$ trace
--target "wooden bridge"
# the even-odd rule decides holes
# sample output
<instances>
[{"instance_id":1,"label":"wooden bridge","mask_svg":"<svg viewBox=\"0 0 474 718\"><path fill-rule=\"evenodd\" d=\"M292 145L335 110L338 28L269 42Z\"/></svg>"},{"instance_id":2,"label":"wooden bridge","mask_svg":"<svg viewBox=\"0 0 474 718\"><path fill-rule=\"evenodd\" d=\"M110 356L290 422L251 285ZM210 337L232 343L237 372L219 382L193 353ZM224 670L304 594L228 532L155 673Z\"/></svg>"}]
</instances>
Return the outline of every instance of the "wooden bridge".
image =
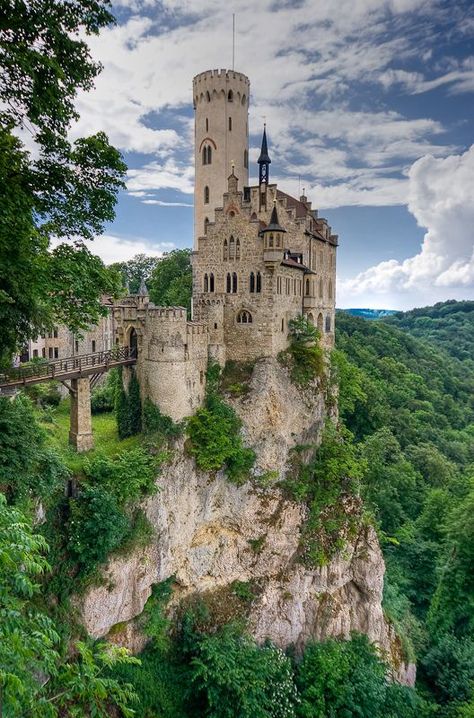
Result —
<instances>
[{"instance_id":1,"label":"wooden bridge","mask_svg":"<svg viewBox=\"0 0 474 718\"><path fill-rule=\"evenodd\" d=\"M78 452L89 451L93 446L91 411L91 391L103 373L114 367L125 366L130 366L136 363L136 347L121 347L117 346L109 350L86 355L70 357L50 362L38 362L23 367L13 368L0 375L0 394L9 394L12 390L27 386L52 380L59 381L68 388L71 398L70 423L69 441Z\"/></svg>"}]
</instances>

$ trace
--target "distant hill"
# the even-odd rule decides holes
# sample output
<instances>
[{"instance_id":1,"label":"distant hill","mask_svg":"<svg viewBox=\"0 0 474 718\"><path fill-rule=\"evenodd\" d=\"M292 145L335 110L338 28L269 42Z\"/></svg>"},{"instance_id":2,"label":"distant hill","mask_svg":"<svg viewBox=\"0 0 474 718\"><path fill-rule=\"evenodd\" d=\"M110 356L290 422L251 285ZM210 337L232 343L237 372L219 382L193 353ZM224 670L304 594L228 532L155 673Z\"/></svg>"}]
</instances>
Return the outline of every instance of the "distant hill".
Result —
<instances>
[{"instance_id":1,"label":"distant hill","mask_svg":"<svg viewBox=\"0 0 474 718\"><path fill-rule=\"evenodd\" d=\"M443 349L452 356L474 366L474 301L460 301L450 300L426 307L417 308L407 312L397 312L388 317L384 317L384 321L406 331L413 336L424 339Z\"/></svg>"},{"instance_id":2,"label":"distant hill","mask_svg":"<svg viewBox=\"0 0 474 718\"><path fill-rule=\"evenodd\" d=\"M398 312L395 310L379 309L361 308L351 308L339 310L347 313L352 315L367 319L377 319L389 316L397 313Z\"/></svg>"}]
</instances>

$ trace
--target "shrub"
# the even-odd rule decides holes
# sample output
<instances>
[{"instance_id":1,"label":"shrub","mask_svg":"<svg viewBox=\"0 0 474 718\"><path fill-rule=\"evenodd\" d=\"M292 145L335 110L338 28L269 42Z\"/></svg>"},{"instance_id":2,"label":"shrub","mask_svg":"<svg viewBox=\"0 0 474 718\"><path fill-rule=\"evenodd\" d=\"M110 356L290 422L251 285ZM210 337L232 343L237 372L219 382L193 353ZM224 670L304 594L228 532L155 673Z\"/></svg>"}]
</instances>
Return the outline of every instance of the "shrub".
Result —
<instances>
[{"instance_id":1,"label":"shrub","mask_svg":"<svg viewBox=\"0 0 474 718\"><path fill-rule=\"evenodd\" d=\"M290 660L278 649L270 644L260 648L249 638L240 634L239 630L232 626L227 626L216 634L202 637L197 646L196 654L192 660L192 679L197 689L204 697L207 707L205 714L211 718L292 718L296 715L295 709L298 699L293 679Z\"/></svg>"},{"instance_id":2,"label":"shrub","mask_svg":"<svg viewBox=\"0 0 474 718\"><path fill-rule=\"evenodd\" d=\"M182 434L183 428L182 424L175 423L169 416L162 414L159 408L148 399L146 398L143 409L143 429L146 434L156 433L167 437L174 438Z\"/></svg>"},{"instance_id":3,"label":"shrub","mask_svg":"<svg viewBox=\"0 0 474 718\"><path fill-rule=\"evenodd\" d=\"M189 452L195 456L197 466L205 471L214 471L224 468L229 479L235 483L240 484L248 480L251 469L255 462L255 452L250 448L244 446L240 432L242 423L231 406L226 404L218 394L221 369L217 363L210 363L207 372L206 400L204 406L188 419L187 430L190 441Z\"/></svg>"},{"instance_id":4,"label":"shrub","mask_svg":"<svg viewBox=\"0 0 474 718\"><path fill-rule=\"evenodd\" d=\"M135 371L132 369L130 381L128 389L128 406L130 426L131 435L135 435L141 432L142 428L142 408L139 383Z\"/></svg>"},{"instance_id":5,"label":"shrub","mask_svg":"<svg viewBox=\"0 0 474 718\"><path fill-rule=\"evenodd\" d=\"M92 573L98 566L106 561L110 553L119 547L130 532L130 521L120 509L114 496L97 486L89 486L82 491L78 498L70 501L70 515L67 527L68 538L67 543L67 549L71 557L77 564L79 577L84 578Z\"/></svg>"},{"instance_id":6,"label":"shrub","mask_svg":"<svg viewBox=\"0 0 474 718\"><path fill-rule=\"evenodd\" d=\"M137 377L133 369L131 376L127 394L123 386L123 375L122 368L119 368L117 386L115 396L115 408L117 423L118 434L120 439L126 438L141 432L142 428L142 407L140 395L140 389Z\"/></svg>"},{"instance_id":7,"label":"shrub","mask_svg":"<svg viewBox=\"0 0 474 718\"><path fill-rule=\"evenodd\" d=\"M92 392L91 399L91 408L92 414L96 414L113 411L114 410L116 393L118 389L118 385L119 377L117 369L111 369L107 374L104 382L96 389Z\"/></svg>"},{"instance_id":8,"label":"shrub","mask_svg":"<svg viewBox=\"0 0 474 718\"><path fill-rule=\"evenodd\" d=\"M155 481L158 463L157 459L149 454L142 447L123 451L113 458L102 455L84 461L84 472L93 484L113 495L119 506L129 505L155 492L157 488Z\"/></svg>"},{"instance_id":9,"label":"shrub","mask_svg":"<svg viewBox=\"0 0 474 718\"><path fill-rule=\"evenodd\" d=\"M324 369L324 353L319 341L320 337L319 331L308 319L304 314L289 322L290 347L287 351L282 353L279 358L283 363L288 364L292 380L297 384L301 386L306 386L317 377L323 375Z\"/></svg>"},{"instance_id":10,"label":"shrub","mask_svg":"<svg viewBox=\"0 0 474 718\"><path fill-rule=\"evenodd\" d=\"M39 406L41 407L52 406L58 406L61 400L61 395L59 391L59 386L58 382L48 382L46 383L41 383L32 385L25 388L25 392L29 398Z\"/></svg>"}]
</instances>

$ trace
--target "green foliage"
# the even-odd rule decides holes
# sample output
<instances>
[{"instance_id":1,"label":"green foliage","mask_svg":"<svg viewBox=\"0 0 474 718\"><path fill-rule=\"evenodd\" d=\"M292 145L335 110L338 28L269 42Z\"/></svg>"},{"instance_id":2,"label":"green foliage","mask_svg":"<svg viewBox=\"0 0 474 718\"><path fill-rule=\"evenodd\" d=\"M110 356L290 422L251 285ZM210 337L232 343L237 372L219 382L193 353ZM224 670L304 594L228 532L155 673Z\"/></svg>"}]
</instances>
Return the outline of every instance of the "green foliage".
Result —
<instances>
[{"instance_id":1,"label":"green foliage","mask_svg":"<svg viewBox=\"0 0 474 718\"><path fill-rule=\"evenodd\" d=\"M77 331L96 321L102 312L100 300L102 294L116 291L115 281L99 259L91 254L81 242L102 233L105 222L113 219L115 202L126 169L118 152L111 146L103 133L69 142L68 133L71 122L78 118L74 105L77 92L91 87L101 65L92 61L85 39L88 33L96 33L112 21L107 1L89 0L86 5L63 0L52 4L46 0L33 3L10 3L3 13L0 31L0 127L0 273L2 277L2 289L0 293L0 359L7 362L11 353L28 339L33 338L58 321ZM32 130L37 152L33 159L15 134L26 125ZM70 244L60 244L51 252L47 251L52 236L75 241Z\"/></svg>"},{"instance_id":2,"label":"green foliage","mask_svg":"<svg viewBox=\"0 0 474 718\"><path fill-rule=\"evenodd\" d=\"M61 400L61 395L58 389L58 382L49 382L42 384L35 384L25 388L25 394L34 402L39 406L43 407L48 406L58 406Z\"/></svg>"},{"instance_id":3,"label":"green foliage","mask_svg":"<svg viewBox=\"0 0 474 718\"><path fill-rule=\"evenodd\" d=\"M68 542L67 549L70 557L77 566L79 578L83 579L93 573L97 567L106 561L110 553L119 547L130 532L131 528L130 520L119 507L116 498L100 487L88 486L80 493L79 497L70 502L70 515L67 527Z\"/></svg>"},{"instance_id":4,"label":"green foliage","mask_svg":"<svg viewBox=\"0 0 474 718\"><path fill-rule=\"evenodd\" d=\"M109 265L109 269L118 273L123 286L128 285L129 294L137 294L142 282L148 283L152 273L155 268L160 261L160 258L148 256L144 254L137 254L130 260L123 262L117 262Z\"/></svg>"},{"instance_id":5,"label":"green foliage","mask_svg":"<svg viewBox=\"0 0 474 718\"><path fill-rule=\"evenodd\" d=\"M442 705L467 701L471 698L474 681L474 640L473 636L458 638L451 633L445 633L436 644L431 645L422 660L421 667L423 677L431 688L438 701Z\"/></svg>"},{"instance_id":6,"label":"green foliage","mask_svg":"<svg viewBox=\"0 0 474 718\"><path fill-rule=\"evenodd\" d=\"M223 401L218 392L220 369L217 364L211 364L208 370L207 379L207 394L204 406L197 411L195 415L189 418L187 424L187 431L190 441L189 451L195 457L197 466L204 471L214 471L224 468L227 476L232 482L240 484L248 480L251 469L255 461L255 452L250 448L244 446L240 432L242 423L233 409Z\"/></svg>"},{"instance_id":7,"label":"green foliage","mask_svg":"<svg viewBox=\"0 0 474 718\"><path fill-rule=\"evenodd\" d=\"M45 446L45 435L36 422L30 400L21 396L11 400L0 397L0 489L4 491L11 501L26 497L48 498L57 488L65 484L69 474L56 452Z\"/></svg>"},{"instance_id":8,"label":"green foliage","mask_svg":"<svg viewBox=\"0 0 474 718\"><path fill-rule=\"evenodd\" d=\"M289 349L281 354L279 358L284 364L288 363L292 379L297 385L306 386L317 377L321 377L324 372L324 354L320 342L320 333L305 314L289 321L290 345Z\"/></svg>"},{"instance_id":9,"label":"green foliage","mask_svg":"<svg viewBox=\"0 0 474 718\"><path fill-rule=\"evenodd\" d=\"M132 716L129 706L134 697L131 687L115 679L102 675L104 668L110 669L117 664L138 663L137 659L130 658L125 649L99 644L92 647L78 641L74 647L74 658L66 660L59 658L59 636L53 621L35 606L41 588L37 581L49 568L43 555L48 547L43 537L33 533L29 522L16 508L7 507L5 499L0 493L0 607L2 618L0 625L0 704L5 717L57 718L64 715L76 716L93 715L102 718L109 717L111 705L121 708L123 716Z\"/></svg>"},{"instance_id":10,"label":"green foliage","mask_svg":"<svg viewBox=\"0 0 474 718\"><path fill-rule=\"evenodd\" d=\"M293 499L306 502L310 511L302 532L303 556L304 561L312 565L326 564L334 554L343 549L348 538L352 537L360 524L361 517L360 502L357 498L359 483L366 469L366 464L359 456L350 433L346 430L337 428L329 421L325 428L321 443L314 453L314 458L307 464L301 463L296 476L289 476L284 483L285 488Z\"/></svg>"},{"instance_id":11,"label":"green foliage","mask_svg":"<svg viewBox=\"0 0 474 718\"><path fill-rule=\"evenodd\" d=\"M428 715L426 707L413 690L391 684L386 681L386 667L380 659L374 647L368 640L366 636L354 634L351 641L329 640L323 643L313 643L307 646L302 661L297 667L296 680L302 698L297 714L302 718L325 718L329 716L343 716L349 718L416 718Z\"/></svg>"},{"instance_id":12,"label":"green foliage","mask_svg":"<svg viewBox=\"0 0 474 718\"><path fill-rule=\"evenodd\" d=\"M191 249L178 249L163 255L156 265L148 282L148 288L151 301L158 306L181 306L186 308L189 316L191 306L192 282Z\"/></svg>"},{"instance_id":13,"label":"green foliage","mask_svg":"<svg viewBox=\"0 0 474 718\"><path fill-rule=\"evenodd\" d=\"M196 689L204 695L207 707L205 715L214 718L291 718L295 716L295 706L297 702L297 696L293 681L290 661L280 650L270 645L260 648L250 639L242 635L230 625L214 635L205 636L199 641L192 662L192 679Z\"/></svg>"},{"instance_id":14,"label":"green foliage","mask_svg":"<svg viewBox=\"0 0 474 718\"><path fill-rule=\"evenodd\" d=\"M111 369L106 375L105 381L97 388L92 392L91 399L91 408L92 414L96 414L113 411L115 406L115 397L117 390L119 378L117 369Z\"/></svg>"},{"instance_id":15,"label":"green foliage","mask_svg":"<svg viewBox=\"0 0 474 718\"><path fill-rule=\"evenodd\" d=\"M115 410L117 422L117 426L119 438L123 439L140 433L142 428L142 409L139 384L134 369L132 371L128 389L128 394L124 389L122 377L122 368L120 367L118 371L119 378L116 386L115 403Z\"/></svg>"},{"instance_id":16,"label":"green foliage","mask_svg":"<svg viewBox=\"0 0 474 718\"><path fill-rule=\"evenodd\" d=\"M144 403L143 412L143 429L145 434L156 434L161 435L167 438L175 438L181 435L183 431L183 424L176 424L169 416L162 414L159 408L148 399L146 399Z\"/></svg>"},{"instance_id":17,"label":"green foliage","mask_svg":"<svg viewBox=\"0 0 474 718\"><path fill-rule=\"evenodd\" d=\"M123 507L132 504L158 491L155 481L159 460L152 456L144 448L138 448L123 451L113 458L102 455L97 455L84 463L84 471L92 486L96 485L115 498L119 506Z\"/></svg>"}]
</instances>

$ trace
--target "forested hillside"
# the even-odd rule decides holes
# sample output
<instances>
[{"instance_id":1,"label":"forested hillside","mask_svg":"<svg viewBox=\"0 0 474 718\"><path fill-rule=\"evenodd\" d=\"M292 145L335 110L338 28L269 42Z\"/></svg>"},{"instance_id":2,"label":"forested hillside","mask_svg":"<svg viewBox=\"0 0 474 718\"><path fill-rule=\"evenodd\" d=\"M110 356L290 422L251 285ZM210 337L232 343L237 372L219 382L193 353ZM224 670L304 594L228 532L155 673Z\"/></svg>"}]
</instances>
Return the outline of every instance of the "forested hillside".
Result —
<instances>
[{"instance_id":1,"label":"forested hillside","mask_svg":"<svg viewBox=\"0 0 474 718\"><path fill-rule=\"evenodd\" d=\"M437 336L435 326L439 324L441 339L438 345L414 337L386 321L369 322L340 312L337 323L337 349L333 357L340 377L340 416L353 435L361 456L368 462L361 490L379 528L387 565L385 608L403 637L406 649L418 657L419 686L429 692L441 707L441 715L472 715L473 704L460 710L458 703L470 700L474 675L474 606L473 602L474 516L474 373L469 361L462 362L448 354L444 347L456 332L448 326L467 326L470 320L466 303L459 303L458 311L449 312L452 305L439 305L428 310L426 320L419 309L395 320L422 335L422 326L429 326L430 339ZM453 353L474 351L474 335L466 330Z\"/></svg>"},{"instance_id":2,"label":"forested hillside","mask_svg":"<svg viewBox=\"0 0 474 718\"><path fill-rule=\"evenodd\" d=\"M418 308L407 312L400 312L386 319L391 324L406 330L414 336L426 339L441 347L451 355L463 361L469 361L474 368L474 357L473 353L474 341L474 301L451 301L441 302L429 307Z\"/></svg>"}]
</instances>

